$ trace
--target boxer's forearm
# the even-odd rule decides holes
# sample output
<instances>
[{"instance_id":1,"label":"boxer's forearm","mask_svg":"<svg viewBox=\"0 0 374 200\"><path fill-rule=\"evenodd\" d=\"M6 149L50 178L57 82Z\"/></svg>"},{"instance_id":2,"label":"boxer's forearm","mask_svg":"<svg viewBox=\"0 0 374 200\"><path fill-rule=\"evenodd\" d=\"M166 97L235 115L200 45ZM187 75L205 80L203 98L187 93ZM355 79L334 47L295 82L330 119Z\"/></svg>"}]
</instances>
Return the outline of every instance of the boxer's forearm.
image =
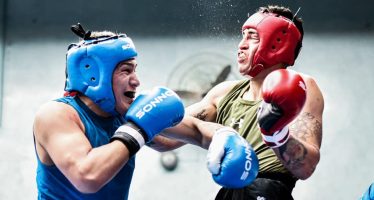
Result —
<instances>
[{"instance_id":1,"label":"boxer's forearm","mask_svg":"<svg viewBox=\"0 0 374 200\"><path fill-rule=\"evenodd\" d=\"M224 126L216 123L203 121L194 117L186 115L181 123L174 127L169 128L164 131L163 134L165 136L176 139L183 142L199 146L205 149L208 148L211 141L213 135L216 130Z\"/></svg>"},{"instance_id":2,"label":"boxer's forearm","mask_svg":"<svg viewBox=\"0 0 374 200\"><path fill-rule=\"evenodd\" d=\"M301 179L306 179L312 175L319 161L320 157L320 153L319 149L321 144L322 134L322 123L318 120L310 113L305 112L300 115L297 120L294 121L290 127L290 138L285 144L278 148L274 149L279 158L285 166L288 169L297 177Z\"/></svg>"}]
</instances>

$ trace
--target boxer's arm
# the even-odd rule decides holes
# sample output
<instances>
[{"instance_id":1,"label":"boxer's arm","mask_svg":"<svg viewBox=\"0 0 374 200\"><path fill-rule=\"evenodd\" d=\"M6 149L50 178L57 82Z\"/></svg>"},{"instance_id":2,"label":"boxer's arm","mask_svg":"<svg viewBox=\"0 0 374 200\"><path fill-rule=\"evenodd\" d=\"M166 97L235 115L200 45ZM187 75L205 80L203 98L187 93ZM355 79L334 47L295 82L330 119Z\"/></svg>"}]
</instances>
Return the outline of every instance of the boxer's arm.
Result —
<instances>
[{"instance_id":1,"label":"boxer's arm","mask_svg":"<svg viewBox=\"0 0 374 200\"><path fill-rule=\"evenodd\" d=\"M303 75L303 78L306 84L307 90L307 99L302 111L294 121L290 125L290 138L286 143L279 148L273 148L279 158L288 170L289 170L297 177L301 179L306 179L312 175L320 159L320 150L322 138L322 118L324 106L324 100L321 92L315 81L311 77Z\"/></svg>"},{"instance_id":2,"label":"boxer's arm","mask_svg":"<svg viewBox=\"0 0 374 200\"><path fill-rule=\"evenodd\" d=\"M169 138L163 135L163 133L162 133L159 135L155 136L153 140L146 145L157 151L162 152L170 151L178 148L186 144L187 143L171 138Z\"/></svg>"},{"instance_id":3,"label":"boxer's arm","mask_svg":"<svg viewBox=\"0 0 374 200\"><path fill-rule=\"evenodd\" d=\"M155 150L162 152L172 150L180 147L186 144L190 144L198 146L208 150L212 137L216 130L223 127L222 125L216 123L203 121L191 116L185 115L182 122L175 126L164 130L161 134L157 136L147 145Z\"/></svg>"},{"instance_id":4,"label":"boxer's arm","mask_svg":"<svg viewBox=\"0 0 374 200\"><path fill-rule=\"evenodd\" d=\"M206 149L208 148L212 137L214 133L217 129L223 126L215 123L216 118L218 102L229 92L238 81L226 81L219 84L212 88L202 100L186 108L186 112L185 116L182 121L178 125L164 130L160 137L156 140L153 140L149 146L154 149L160 151L165 151L174 149L179 147L186 143L196 145ZM168 137L163 139L162 136Z\"/></svg>"},{"instance_id":5,"label":"boxer's arm","mask_svg":"<svg viewBox=\"0 0 374 200\"><path fill-rule=\"evenodd\" d=\"M56 165L68 180L82 193L93 193L97 191L107 183L125 165L129 158L129 151L119 140L97 148L93 148L85 135L85 131L77 113L73 108L65 104L56 102L51 102L42 107L36 115L34 125L34 133L37 146L38 155L43 163L49 165Z\"/></svg>"},{"instance_id":6,"label":"boxer's arm","mask_svg":"<svg viewBox=\"0 0 374 200\"><path fill-rule=\"evenodd\" d=\"M202 100L186 108L186 114L187 114L203 121L214 122L215 122L217 113L217 108L219 103L222 99L239 81L226 81L217 85L210 90Z\"/></svg>"}]
</instances>

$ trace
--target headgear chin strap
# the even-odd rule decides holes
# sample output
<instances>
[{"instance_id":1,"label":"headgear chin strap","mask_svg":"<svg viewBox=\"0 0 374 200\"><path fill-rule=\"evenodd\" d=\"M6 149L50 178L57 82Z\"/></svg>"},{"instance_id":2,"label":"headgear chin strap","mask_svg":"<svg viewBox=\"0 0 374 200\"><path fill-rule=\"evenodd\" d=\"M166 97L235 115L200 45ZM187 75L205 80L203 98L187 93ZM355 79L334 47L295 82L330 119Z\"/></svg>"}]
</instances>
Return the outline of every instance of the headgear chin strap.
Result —
<instances>
[{"instance_id":1,"label":"headgear chin strap","mask_svg":"<svg viewBox=\"0 0 374 200\"><path fill-rule=\"evenodd\" d=\"M99 106L104 111L113 115L118 115L115 109L115 99L112 86L112 78L114 70L120 62L131 59L137 56L137 53L134 45L131 39L124 34L116 35L117 36L94 38L88 37L79 43L70 45L66 56L66 81L65 90L69 92L74 91L78 91L87 96Z\"/></svg>"},{"instance_id":2,"label":"headgear chin strap","mask_svg":"<svg viewBox=\"0 0 374 200\"><path fill-rule=\"evenodd\" d=\"M293 22L287 18L273 13L261 12L257 12L248 18L241 29L244 30L250 28L256 29L258 33L260 41L259 42L259 46L255 54L251 65L253 69L247 74L253 78L263 70L279 63L283 63L287 65L293 65L295 60L295 51L297 48L300 49L301 45L301 34Z\"/></svg>"}]
</instances>

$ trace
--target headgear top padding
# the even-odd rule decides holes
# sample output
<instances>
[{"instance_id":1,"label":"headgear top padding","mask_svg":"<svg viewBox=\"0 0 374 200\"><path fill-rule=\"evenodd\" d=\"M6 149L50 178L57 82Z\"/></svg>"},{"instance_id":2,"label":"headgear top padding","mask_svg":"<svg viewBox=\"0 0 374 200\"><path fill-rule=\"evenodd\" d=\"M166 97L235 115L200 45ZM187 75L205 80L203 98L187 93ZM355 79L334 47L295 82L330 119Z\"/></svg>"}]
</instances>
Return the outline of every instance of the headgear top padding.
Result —
<instances>
[{"instance_id":1,"label":"headgear top padding","mask_svg":"<svg viewBox=\"0 0 374 200\"><path fill-rule=\"evenodd\" d=\"M71 45L67 53L66 70L66 82L65 91L78 91L89 97L92 100L103 110L114 115L118 114L115 110L115 99L112 87L112 77L114 70L118 64L122 61L128 60L137 56L137 53L134 45L131 39L124 34L111 37L103 37L89 40L85 40L77 44Z\"/></svg>"},{"instance_id":2,"label":"headgear top padding","mask_svg":"<svg viewBox=\"0 0 374 200\"><path fill-rule=\"evenodd\" d=\"M250 28L256 29L260 39L258 48L255 54L252 62L252 66L253 70L250 71L250 76L254 77L264 69L268 68L274 65L279 63L283 63L287 65L293 65L295 60L295 50L299 44L301 46L301 34L293 22L287 18L273 13L269 13L257 12L248 18L244 24L242 30Z\"/></svg>"}]
</instances>

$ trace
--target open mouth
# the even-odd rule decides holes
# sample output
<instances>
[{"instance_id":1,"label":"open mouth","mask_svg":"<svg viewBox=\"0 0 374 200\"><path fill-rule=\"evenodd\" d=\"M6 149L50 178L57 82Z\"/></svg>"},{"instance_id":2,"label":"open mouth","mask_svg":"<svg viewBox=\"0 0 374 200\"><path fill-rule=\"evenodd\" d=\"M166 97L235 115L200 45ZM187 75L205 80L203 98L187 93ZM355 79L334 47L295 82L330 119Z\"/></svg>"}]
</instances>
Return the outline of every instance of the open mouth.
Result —
<instances>
[{"instance_id":1,"label":"open mouth","mask_svg":"<svg viewBox=\"0 0 374 200\"><path fill-rule=\"evenodd\" d=\"M124 96L131 98L131 99L135 97L135 92L133 91L126 91L125 93L124 91Z\"/></svg>"},{"instance_id":2,"label":"open mouth","mask_svg":"<svg viewBox=\"0 0 374 200\"><path fill-rule=\"evenodd\" d=\"M242 61L246 59L246 55L242 52L239 52L238 55L238 60Z\"/></svg>"}]
</instances>

